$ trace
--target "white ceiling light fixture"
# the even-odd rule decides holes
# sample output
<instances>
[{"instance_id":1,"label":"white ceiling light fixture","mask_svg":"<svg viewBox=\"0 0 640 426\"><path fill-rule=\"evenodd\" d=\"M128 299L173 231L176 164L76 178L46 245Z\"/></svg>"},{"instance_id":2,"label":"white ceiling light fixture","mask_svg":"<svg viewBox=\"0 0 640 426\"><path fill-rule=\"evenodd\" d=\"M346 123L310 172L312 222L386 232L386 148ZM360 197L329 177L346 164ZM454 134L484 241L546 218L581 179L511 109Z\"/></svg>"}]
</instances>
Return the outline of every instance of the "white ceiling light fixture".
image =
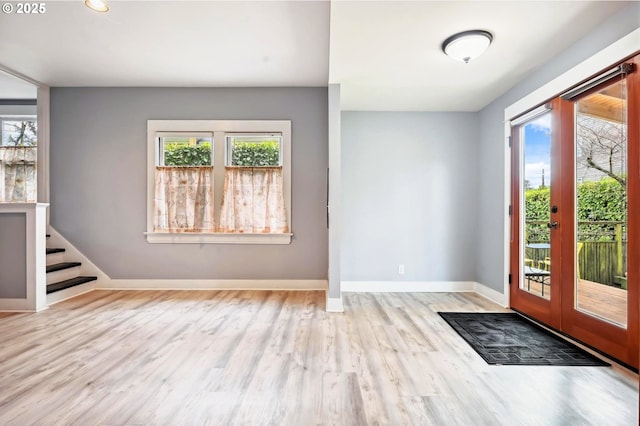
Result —
<instances>
[{"instance_id":1,"label":"white ceiling light fixture","mask_svg":"<svg viewBox=\"0 0 640 426\"><path fill-rule=\"evenodd\" d=\"M110 11L108 6L104 1L100 0L85 0L85 5L91 9L98 12L106 12Z\"/></svg>"},{"instance_id":2,"label":"white ceiling light fixture","mask_svg":"<svg viewBox=\"0 0 640 426\"><path fill-rule=\"evenodd\" d=\"M470 30L455 34L447 38L442 44L442 49L445 54L454 59L467 63L481 54L488 48L494 38L490 32L482 30Z\"/></svg>"}]
</instances>

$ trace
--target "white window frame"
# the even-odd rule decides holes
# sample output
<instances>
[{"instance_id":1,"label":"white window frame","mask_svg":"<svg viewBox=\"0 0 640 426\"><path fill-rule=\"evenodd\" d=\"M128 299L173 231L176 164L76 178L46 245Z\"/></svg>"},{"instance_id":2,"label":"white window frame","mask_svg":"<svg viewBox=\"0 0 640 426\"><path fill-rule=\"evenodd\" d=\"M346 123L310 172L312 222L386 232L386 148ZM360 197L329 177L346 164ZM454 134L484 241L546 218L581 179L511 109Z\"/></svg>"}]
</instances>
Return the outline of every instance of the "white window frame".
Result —
<instances>
[{"instance_id":1,"label":"white window frame","mask_svg":"<svg viewBox=\"0 0 640 426\"><path fill-rule=\"evenodd\" d=\"M226 156L226 136L236 134L270 134L277 133L282 135L281 150L281 157L283 172L285 205L289 229L292 230L291 211L291 121L287 120L147 120L147 225L146 238L149 243L197 244L210 243L233 244L290 244L293 233L268 234L254 233L171 233L154 231L153 220L154 208L156 164L161 154L158 139L160 135L165 136L169 134L182 135L205 133L213 134L214 198L215 220L218 224L223 194Z\"/></svg>"}]
</instances>

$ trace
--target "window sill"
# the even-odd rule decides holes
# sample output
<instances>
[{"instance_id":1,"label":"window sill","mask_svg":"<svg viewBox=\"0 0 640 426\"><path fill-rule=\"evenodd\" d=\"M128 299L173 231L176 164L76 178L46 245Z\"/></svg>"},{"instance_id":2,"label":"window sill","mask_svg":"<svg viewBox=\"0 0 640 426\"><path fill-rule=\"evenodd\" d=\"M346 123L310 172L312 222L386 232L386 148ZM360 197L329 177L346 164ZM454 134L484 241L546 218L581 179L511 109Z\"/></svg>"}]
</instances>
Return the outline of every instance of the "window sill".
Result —
<instances>
[{"instance_id":1,"label":"window sill","mask_svg":"<svg viewBox=\"0 0 640 426\"><path fill-rule=\"evenodd\" d=\"M241 233L235 234L215 233L174 233L146 232L147 243L158 244L290 244L293 234L289 233L279 234L251 234Z\"/></svg>"}]
</instances>

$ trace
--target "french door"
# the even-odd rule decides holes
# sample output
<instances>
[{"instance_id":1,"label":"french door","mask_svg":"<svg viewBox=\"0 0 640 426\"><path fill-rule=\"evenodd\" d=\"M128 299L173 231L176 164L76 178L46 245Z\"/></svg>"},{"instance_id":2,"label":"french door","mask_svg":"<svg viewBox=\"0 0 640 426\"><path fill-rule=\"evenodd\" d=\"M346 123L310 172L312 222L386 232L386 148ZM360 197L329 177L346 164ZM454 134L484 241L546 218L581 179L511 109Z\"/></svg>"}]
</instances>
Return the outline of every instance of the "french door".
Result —
<instances>
[{"instance_id":1,"label":"french door","mask_svg":"<svg viewBox=\"0 0 640 426\"><path fill-rule=\"evenodd\" d=\"M512 121L511 262L511 307L555 329L563 332L633 367L638 368L640 247L640 91L639 55L620 64Z\"/></svg>"}]
</instances>

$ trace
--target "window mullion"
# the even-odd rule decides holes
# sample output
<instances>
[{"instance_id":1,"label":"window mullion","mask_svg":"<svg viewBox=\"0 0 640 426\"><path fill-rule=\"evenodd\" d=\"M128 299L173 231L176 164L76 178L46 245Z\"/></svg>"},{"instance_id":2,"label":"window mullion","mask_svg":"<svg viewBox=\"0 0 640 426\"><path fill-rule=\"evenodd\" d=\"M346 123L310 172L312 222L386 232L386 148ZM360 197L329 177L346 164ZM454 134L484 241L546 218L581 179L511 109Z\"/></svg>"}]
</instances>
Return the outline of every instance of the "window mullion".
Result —
<instances>
[{"instance_id":1,"label":"window mullion","mask_svg":"<svg viewBox=\"0 0 640 426\"><path fill-rule=\"evenodd\" d=\"M214 215L216 227L220 225L221 209L223 199L225 172L225 132L221 131L214 132L213 145L213 154L214 174L213 178L214 186Z\"/></svg>"}]
</instances>

